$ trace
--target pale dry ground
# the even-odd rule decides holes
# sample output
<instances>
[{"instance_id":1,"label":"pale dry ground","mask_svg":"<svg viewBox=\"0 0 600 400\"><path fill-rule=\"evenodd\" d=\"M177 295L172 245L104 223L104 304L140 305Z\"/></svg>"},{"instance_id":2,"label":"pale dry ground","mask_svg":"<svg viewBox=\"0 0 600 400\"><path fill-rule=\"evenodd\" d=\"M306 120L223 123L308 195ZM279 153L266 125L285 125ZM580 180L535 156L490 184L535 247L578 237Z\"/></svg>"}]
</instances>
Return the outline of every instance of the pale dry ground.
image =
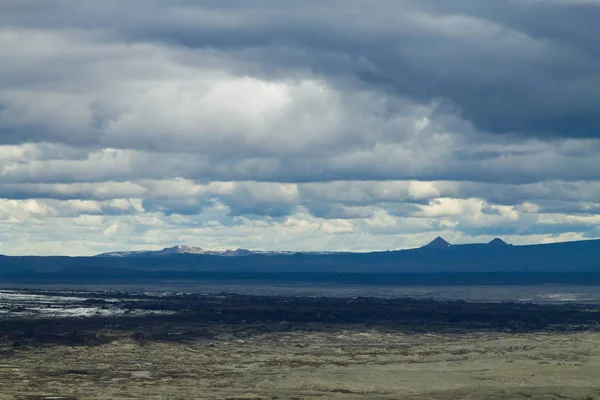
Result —
<instances>
[{"instance_id":1,"label":"pale dry ground","mask_svg":"<svg viewBox=\"0 0 600 400\"><path fill-rule=\"evenodd\" d=\"M600 333L548 334L517 334L409 335L363 330L348 330L339 332L275 333L240 339L232 337L193 343L139 343L130 339L120 339L105 345L85 347L52 346L26 349L2 355L0 359L0 399L32 399L36 396L70 396L81 399L364 399L600 399Z\"/></svg>"}]
</instances>

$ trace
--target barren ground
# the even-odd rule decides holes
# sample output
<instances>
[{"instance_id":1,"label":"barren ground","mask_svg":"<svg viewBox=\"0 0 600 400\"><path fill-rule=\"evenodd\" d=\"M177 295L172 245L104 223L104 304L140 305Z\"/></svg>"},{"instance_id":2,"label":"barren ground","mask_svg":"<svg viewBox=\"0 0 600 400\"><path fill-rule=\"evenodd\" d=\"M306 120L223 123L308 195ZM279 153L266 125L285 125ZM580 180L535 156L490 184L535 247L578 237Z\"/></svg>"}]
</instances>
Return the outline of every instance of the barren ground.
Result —
<instances>
[{"instance_id":1,"label":"barren ground","mask_svg":"<svg viewBox=\"0 0 600 400\"><path fill-rule=\"evenodd\" d=\"M462 314L452 314L450 330L446 316L436 321L433 315L416 322L401 313L388 315L388 319L375 321L364 315L363 321L339 321L345 315L336 300L280 299L223 296L191 300L194 310L204 304L206 311L181 320L172 315L163 316L102 318L6 319L0 322L0 399L381 399L600 399L600 333L593 328L598 318L596 309L580 308L581 314L553 306L523 309L515 305L480 305L487 313L511 316L499 320L496 326L488 324L468 325L472 318L469 304L462 309ZM252 321L225 322L210 318L209 308L217 315L231 310L252 316L247 310L261 308L267 316L254 315ZM460 304L407 301L411 314L421 309L425 315L433 309L443 316L450 309L460 308ZM366 299L351 310L370 305L375 316L383 310L402 308L400 299L391 303ZM166 300L147 299L161 304L160 309L182 307L174 297ZM566 311L574 316L569 323L559 324L555 317ZM527 321L532 315L545 314L546 325L536 321L528 328ZM339 322L322 322L334 316ZM277 312L265 310L271 303Z\"/></svg>"}]
</instances>

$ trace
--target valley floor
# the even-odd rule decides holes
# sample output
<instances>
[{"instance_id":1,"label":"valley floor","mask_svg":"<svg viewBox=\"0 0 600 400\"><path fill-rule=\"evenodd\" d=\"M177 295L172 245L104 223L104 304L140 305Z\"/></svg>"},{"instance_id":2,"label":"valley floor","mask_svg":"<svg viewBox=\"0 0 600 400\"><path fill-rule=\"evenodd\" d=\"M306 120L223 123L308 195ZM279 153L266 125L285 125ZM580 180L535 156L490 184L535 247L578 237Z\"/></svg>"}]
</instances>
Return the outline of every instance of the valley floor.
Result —
<instances>
[{"instance_id":1,"label":"valley floor","mask_svg":"<svg viewBox=\"0 0 600 400\"><path fill-rule=\"evenodd\" d=\"M365 330L341 330L337 332L304 332L263 334L244 339L225 338L213 341L199 341L195 343L140 342L130 339L120 339L98 346L45 346L3 355L0 365L0 399L40 399L44 398L105 399L416 399L600 399L600 333L548 334L514 334L408 335Z\"/></svg>"},{"instance_id":2,"label":"valley floor","mask_svg":"<svg viewBox=\"0 0 600 400\"><path fill-rule=\"evenodd\" d=\"M481 309L498 314L500 309L513 316L495 326L486 324L469 328L461 319L471 320L474 305L464 305L464 313L452 316L457 324L448 329L434 321L434 315L445 315L447 307L456 308L456 304L419 301L406 301L410 309L439 310L413 328L401 315L390 315L390 321L368 321L329 323L309 320L344 316L337 303L326 299L280 299L217 296L205 298L195 306L214 304L214 313L170 315L104 318L65 318L61 316L28 319L0 318L0 393L1 400L16 399L230 399L440 399L600 399L600 332L581 322L597 323L598 311L581 305L581 316L574 311L571 326L561 325L555 321L538 329L520 328L519 316L536 310L548 312L548 318L561 313L563 308L551 306L523 310L521 306L480 304ZM252 322L244 321L222 323L209 319L228 309L244 315L244 310L259 309L265 316ZM286 319L309 319L304 322L276 322L285 304L292 304ZM372 303L373 315L391 304L363 298L364 304ZM184 307L173 298L151 300L165 307ZM127 299L139 307L144 307L144 299ZM87 299L85 305L98 307L99 301ZM111 295L110 308L120 301ZM37 297L47 305L48 297ZM273 304L274 310L268 311L268 304Z\"/></svg>"}]
</instances>

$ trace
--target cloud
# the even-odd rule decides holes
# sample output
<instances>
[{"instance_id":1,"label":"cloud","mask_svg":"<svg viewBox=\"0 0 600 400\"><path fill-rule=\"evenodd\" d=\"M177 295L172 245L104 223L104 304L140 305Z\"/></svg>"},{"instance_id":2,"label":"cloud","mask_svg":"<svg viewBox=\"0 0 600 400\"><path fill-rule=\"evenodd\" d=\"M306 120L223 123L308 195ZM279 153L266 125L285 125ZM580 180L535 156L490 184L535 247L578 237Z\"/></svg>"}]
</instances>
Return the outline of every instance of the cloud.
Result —
<instances>
[{"instance_id":1,"label":"cloud","mask_svg":"<svg viewBox=\"0 0 600 400\"><path fill-rule=\"evenodd\" d=\"M443 234L451 242L483 241L499 234L516 243L599 237L600 115L600 50L598 46L600 9L595 1L522 0L482 1L382 0L374 7L370 1L230 1L106 1L93 3L64 0L46 2L7 0L0 4L0 208L0 252L50 254L70 252L85 254L120 248L158 247L185 242L210 247L365 250L412 247Z\"/></svg>"}]
</instances>

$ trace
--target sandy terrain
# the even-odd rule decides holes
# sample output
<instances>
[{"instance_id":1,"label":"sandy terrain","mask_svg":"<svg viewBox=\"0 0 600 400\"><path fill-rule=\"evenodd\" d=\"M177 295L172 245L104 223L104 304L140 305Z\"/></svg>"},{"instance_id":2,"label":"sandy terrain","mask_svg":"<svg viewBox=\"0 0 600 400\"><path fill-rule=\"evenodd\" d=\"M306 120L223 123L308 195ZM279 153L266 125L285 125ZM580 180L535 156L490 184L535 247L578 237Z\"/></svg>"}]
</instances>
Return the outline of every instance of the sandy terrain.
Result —
<instances>
[{"instance_id":1,"label":"sandy terrain","mask_svg":"<svg viewBox=\"0 0 600 400\"><path fill-rule=\"evenodd\" d=\"M264 334L241 339L232 336L187 343L141 342L130 339L120 339L98 346L46 346L24 350L4 349L0 364L0 399L34 399L58 397L85 399L361 399L600 399L600 333L542 334L517 334L481 333L450 335L383 333L364 329L333 332L301 332Z\"/></svg>"}]
</instances>

